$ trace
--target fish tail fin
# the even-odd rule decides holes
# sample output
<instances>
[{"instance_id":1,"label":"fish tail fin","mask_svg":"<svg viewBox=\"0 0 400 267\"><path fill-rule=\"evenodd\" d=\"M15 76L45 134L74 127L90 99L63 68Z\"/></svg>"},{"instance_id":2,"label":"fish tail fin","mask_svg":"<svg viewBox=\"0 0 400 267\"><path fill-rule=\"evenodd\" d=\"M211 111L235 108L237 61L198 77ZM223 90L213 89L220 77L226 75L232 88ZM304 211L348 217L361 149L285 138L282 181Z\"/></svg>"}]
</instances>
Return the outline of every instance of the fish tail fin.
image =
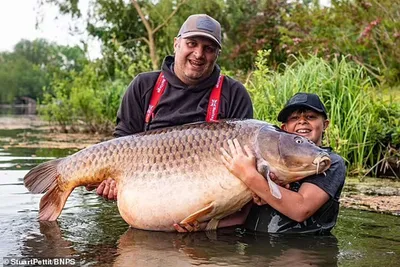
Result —
<instances>
[{"instance_id":1,"label":"fish tail fin","mask_svg":"<svg viewBox=\"0 0 400 267\"><path fill-rule=\"evenodd\" d=\"M34 168L27 173L24 178L24 185L30 192L35 193L44 193L48 191L51 186L57 182L57 178L59 174L57 170L57 166L62 159L56 159L58 160L53 160L39 165Z\"/></svg>"},{"instance_id":2,"label":"fish tail fin","mask_svg":"<svg viewBox=\"0 0 400 267\"><path fill-rule=\"evenodd\" d=\"M52 221L56 220L60 214L70 193L72 192L73 188L69 190L61 190L58 184L58 179L57 179L60 175L57 170L58 165L62 159L57 159L39 165L34 168L25 175L24 179L24 183L27 189L33 193L43 193L47 192L42 198L40 202L39 220L43 220Z\"/></svg>"},{"instance_id":3,"label":"fish tail fin","mask_svg":"<svg viewBox=\"0 0 400 267\"><path fill-rule=\"evenodd\" d=\"M55 183L47 193L42 197L40 202L39 219L41 221L55 221L59 216L65 204L68 197L71 193L73 189L62 191L59 187L57 183Z\"/></svg>"}]
</instances>

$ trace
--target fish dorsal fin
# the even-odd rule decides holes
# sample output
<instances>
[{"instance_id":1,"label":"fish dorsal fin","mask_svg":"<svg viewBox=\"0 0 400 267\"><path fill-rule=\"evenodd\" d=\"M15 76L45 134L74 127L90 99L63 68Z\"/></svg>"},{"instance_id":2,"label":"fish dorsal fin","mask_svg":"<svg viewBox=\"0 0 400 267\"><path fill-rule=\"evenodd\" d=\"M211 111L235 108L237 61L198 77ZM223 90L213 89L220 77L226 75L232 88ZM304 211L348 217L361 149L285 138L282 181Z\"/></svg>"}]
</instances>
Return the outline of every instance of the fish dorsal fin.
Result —
<instances>
[{"instance_id":1,"label":"fish dorsal fin","mask_svg":"<svg viewBox=\"0 0 400 267\"><path fill-rule=\"evenodd\" d=\"M270 171L267 163L264 159L260 159L258 160L257 161L257 168L261 175L262 174L267 180L268 184L270 188L270 191L273 196L278 199L281 199L282 197L280 190L278 185L271 180L270 175L269 177Z\"/></svg>"}]
</instances>

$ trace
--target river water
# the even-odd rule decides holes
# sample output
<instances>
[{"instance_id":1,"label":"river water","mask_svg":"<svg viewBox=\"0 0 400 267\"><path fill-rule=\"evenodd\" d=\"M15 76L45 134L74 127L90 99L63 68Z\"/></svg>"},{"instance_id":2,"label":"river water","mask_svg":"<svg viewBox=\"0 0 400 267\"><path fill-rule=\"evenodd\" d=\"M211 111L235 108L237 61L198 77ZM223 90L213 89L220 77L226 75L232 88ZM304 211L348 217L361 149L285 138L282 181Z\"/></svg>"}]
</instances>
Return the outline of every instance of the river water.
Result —
<instances>
[{"instance_id":1,"label":"river water","mask_svg":"<svg viewBox=\"0 0 400 267\"><path fill-rule=\"evenodd\" d=\"M82 188L75 189L69 198L63 211L57 222L43 223L37 220L39 202L41 195L34 195L28 192L23 184L23 178L29 169L42 162L74 153L73 149L16 148L7 146L8 138L22 138L24 130L0 130L0 261L5 257L19 257L19 263L29 259L45 259L57 257L72 260L79 266L201 266L379 266L400 266L400 217L347 209L341 209L338 223L331 236L320 237L304 236L252 235L239 233L230 228L213 233L191 233L185 234L142 231L129 228L119 215L115 202L106 201Z\"/></svg>"}]
</instances>

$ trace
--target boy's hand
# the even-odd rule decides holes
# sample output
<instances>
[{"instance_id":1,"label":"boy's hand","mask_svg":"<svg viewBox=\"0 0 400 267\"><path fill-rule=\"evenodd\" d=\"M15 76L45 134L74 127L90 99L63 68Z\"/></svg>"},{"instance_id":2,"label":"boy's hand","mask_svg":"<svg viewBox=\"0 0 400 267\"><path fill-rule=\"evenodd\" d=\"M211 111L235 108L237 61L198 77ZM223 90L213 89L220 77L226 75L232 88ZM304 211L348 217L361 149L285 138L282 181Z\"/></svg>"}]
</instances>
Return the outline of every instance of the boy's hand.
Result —
<instances>
[{"instance_id":1,"label":"boy's hand","mask_svg":"<svg viewBox=\"0 0 400 267\"><path fill-rule=\"evenodd\" d=\"M290 187L290 185L288 184L284 184L284 180L282 178L282 180L277 177L274 173L270 172L269 176L272 181L278 185L279 185L287 189L291 188Z\"/></svg>"},{"instance_id":2,"label":"boy's hand","mask_svg":"<svg viewBox=\"0 0 400 267\"><path fill-rule=\"evenodd\" d=\"M263 205L267 204L267 202L266 202L259 197L259 196L254 193L252 193L253 201L254 203L260 206Z\"/></svg>"},{"instance_id":3,"label":"boy's hand","mask_svg":"<svg viewBox=\"0 0 400 267\"><path fill-rule=\"evenodd\" d=\"M237 139L227 140L228 146L230 151L229 152L222 147L221 146L220 150L222 154L221 159L224 164L230 172L245 183L249 179L253 178L258 173L256 167L256 159L249 147L245 145L243 150Z\"/></svg>"}]
</instances>

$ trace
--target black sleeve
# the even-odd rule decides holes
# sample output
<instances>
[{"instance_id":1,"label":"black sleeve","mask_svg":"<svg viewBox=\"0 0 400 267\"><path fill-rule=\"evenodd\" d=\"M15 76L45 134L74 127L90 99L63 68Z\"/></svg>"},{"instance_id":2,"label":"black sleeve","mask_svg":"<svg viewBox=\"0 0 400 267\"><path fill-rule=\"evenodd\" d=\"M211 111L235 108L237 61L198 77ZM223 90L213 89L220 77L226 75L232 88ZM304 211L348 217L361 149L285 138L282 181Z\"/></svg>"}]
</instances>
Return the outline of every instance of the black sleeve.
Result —
<instances>
[{"instance_id":1,"label":"black sleeve","mask_svg":"<svg viewBox=\"0 0 400 267\"><path fill-rule=\"evenodd\" d=\"M331 165L329 169L325 172L326 176L324 174L320 174L311 176L304 179L303 182L311 183L316 185L322 189L332 198L339 200L340 194L342 190L345 180L346 172L346 168L343 159L338 155L334 153L330 153L331 161Z\"/></svg>"},{"instance_id":2,"label":"black sleeve","mask_svg":"<svg viewBox=\"0 0 400 267\"><path fill-rule=\"evenodd\" d=\"M229 109L227 113L228 118L249 119L253 119L253 107L251 99L244 85L237 81L231 78L226 77L231 94L228 100L229 102Z\"/></svg>"},{"instance_id":3,"label":"black sleeve","mask_svg":"<svg viewBox=\"0 0 400 267\"><path fill-rule=\"evenodd\" d=\"M124 95L120 106L117 114L117 118L115 130L113 134L115 138L116 137L126 136L140 132L142 132L144 128L144 120L145 120L143 108L143 101L141 92L140 87L140 75L134 79L128 87Z\"/></svg>"}]
</instances>

